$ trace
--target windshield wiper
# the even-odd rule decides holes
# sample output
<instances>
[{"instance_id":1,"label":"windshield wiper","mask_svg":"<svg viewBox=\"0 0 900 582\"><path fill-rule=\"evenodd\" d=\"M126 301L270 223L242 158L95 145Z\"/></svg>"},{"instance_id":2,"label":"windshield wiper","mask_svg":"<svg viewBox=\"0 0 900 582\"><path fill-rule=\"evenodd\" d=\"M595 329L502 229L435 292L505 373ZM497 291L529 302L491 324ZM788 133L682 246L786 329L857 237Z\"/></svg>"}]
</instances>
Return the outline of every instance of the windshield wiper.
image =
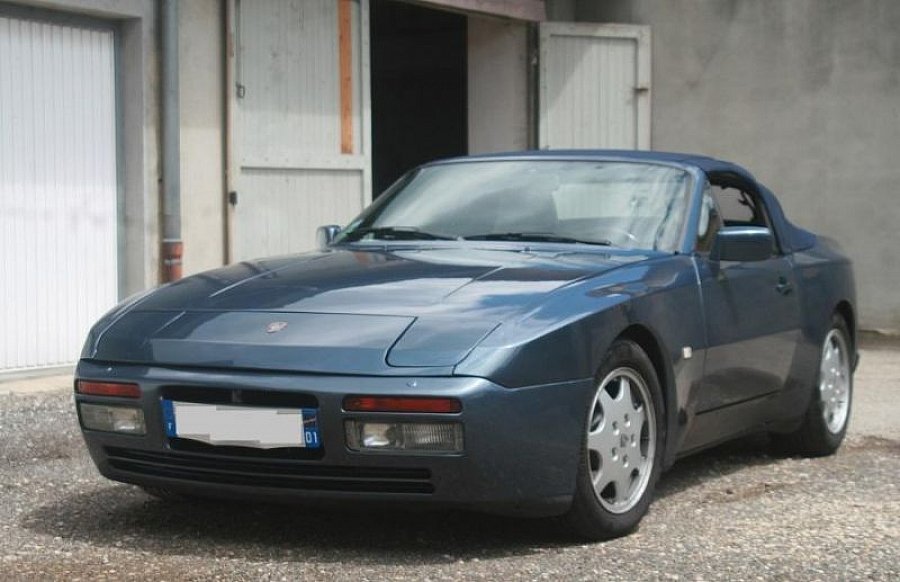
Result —
<instances>
[{"instance_id":1,"label":"windshield wiper","mask_svg":"<svg viewBox=\"0 0 900 582\"><path fill-rule=\"evenodd\" d=\"M371 235L375 238L379 239L394 240L457 240L458 237L423 231L414 226L387 226L383 227L368 227L358 228L347 233L344 240L350 242L361 240L365 235Z\"/></svg>"},{"instance_id":2,"label":"windshield wiper","mask_svg":"<svg viewBox=\"0 0 900 582\"><path fill-rule=\"evenodd\" d=\"M509 232L505 233L492 233L468 236L463 239L468 240L501 241L521 241L544 242L572 244L583 244L603 246L612 246L612 242L607 240L598 240L582 239L549 233L515 232Z\"/></svg>"}]
</instances>

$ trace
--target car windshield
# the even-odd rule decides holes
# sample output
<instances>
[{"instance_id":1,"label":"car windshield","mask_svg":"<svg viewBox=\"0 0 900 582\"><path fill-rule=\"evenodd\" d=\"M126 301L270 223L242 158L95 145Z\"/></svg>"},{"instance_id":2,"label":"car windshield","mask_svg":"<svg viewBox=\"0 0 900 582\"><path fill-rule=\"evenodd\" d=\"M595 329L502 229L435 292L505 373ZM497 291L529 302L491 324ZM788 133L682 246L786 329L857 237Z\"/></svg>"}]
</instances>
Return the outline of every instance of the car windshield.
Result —
<instances>
[{"instance_id":1,"label":"car windshield","mask_svg":"<svg viewBox=\"0 0 900 582\"><path fill-rule=\"evenodd\" d=\"M503 240L608 245L626 248L674 251L678 248L686 212L690 179L688 173L681 169L649 163L580 161L531 161L512 160L452 163L427 166L410 172L389 189L344 230L336 242L353 242L363 240Z\"/></svg>"}]
</instances>

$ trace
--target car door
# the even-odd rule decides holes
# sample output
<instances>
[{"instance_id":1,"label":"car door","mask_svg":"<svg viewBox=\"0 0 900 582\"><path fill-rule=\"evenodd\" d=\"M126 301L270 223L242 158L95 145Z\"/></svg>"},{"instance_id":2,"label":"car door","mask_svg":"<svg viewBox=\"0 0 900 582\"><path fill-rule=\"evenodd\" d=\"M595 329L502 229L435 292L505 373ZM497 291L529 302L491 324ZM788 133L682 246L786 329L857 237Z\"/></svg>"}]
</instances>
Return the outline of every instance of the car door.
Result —
<instances>
[{"instance_id":1,"label":"car door","mask_svg":"<svg viewBox=\"0 0 900 582\"><path fill-rule=\"evenodd\" d=\"M782 390L788 378L800 329L799 305L791 257L782 252L776 234L771 257L761 261L744 262L711 260L708 252L719 228L733 226L773 227L763 201L749 184L719 184L712 182L705 195L704 212L707 216L706 227L698 240L697 264L704 303L705 324L708 343L704 378L693 410L698 414L753 400Z\"/></svg>"}]
</instances>

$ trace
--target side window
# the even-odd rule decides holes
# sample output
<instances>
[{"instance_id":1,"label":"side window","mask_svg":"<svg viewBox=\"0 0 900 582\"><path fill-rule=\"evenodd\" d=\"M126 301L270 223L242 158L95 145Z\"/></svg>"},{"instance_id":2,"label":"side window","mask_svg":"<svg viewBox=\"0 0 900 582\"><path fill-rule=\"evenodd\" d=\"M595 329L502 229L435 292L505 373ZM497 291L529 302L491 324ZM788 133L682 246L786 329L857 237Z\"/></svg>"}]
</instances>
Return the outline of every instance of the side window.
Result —
<instances>
[{"instance_id":1,"label":"side window","mask_svg":"<svg viewBox=\"0 0 900 582\"><path fill-rule=\"evenodd\" d=\"M717 233L722 225L721 215L718 209L709 184L707 184L703 197L697 237L696 250L700 252L708 253L711 249Z\"/></svg>"}]
</instances>

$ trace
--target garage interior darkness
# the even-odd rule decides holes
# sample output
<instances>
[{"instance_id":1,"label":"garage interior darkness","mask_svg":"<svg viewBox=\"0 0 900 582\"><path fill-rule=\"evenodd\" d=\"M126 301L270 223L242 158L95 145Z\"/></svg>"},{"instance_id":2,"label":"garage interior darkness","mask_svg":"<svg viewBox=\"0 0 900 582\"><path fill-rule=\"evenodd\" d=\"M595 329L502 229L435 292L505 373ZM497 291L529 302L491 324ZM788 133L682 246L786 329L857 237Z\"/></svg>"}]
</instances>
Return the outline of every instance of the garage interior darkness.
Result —
<instances>
[{"instance_id":1,"label":"garage interior darkness","mask_svg":"<svg viewBox=\"0 0 900 582\"><path fill-rule=\"evenodd\" d=\"M371 6L371 60L373 168L373 195L377 196L407 170L419 164L435 159L467 154L467 18L461 15L388 0L375 0Z\"/></svg>"}]
</instances>

